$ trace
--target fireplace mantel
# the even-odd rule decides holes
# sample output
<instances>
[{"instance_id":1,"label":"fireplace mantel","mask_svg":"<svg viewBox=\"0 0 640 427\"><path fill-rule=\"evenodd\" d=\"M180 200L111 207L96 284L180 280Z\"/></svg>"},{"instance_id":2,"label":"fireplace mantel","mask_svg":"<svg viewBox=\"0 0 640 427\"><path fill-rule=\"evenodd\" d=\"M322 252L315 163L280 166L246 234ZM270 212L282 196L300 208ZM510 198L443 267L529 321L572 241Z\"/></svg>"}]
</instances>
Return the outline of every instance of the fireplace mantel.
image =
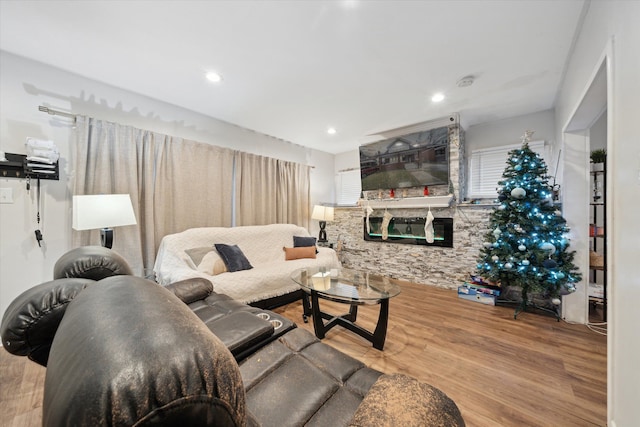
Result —
<instances>
[{"instance_id":1,"label":"fireplace mantel","mask_svg":"<svg viewBox=\"0 0 640 427\"><path fill-rule=\"evenodd\" d=\"M435 208L445 208L449 207L453 199L452 193L444 196L436 196L414 197L403 198L385 199L363 200L360 201L361 206L369 206L374 209L395 209L418 208L426 208L430 207Z\"/></svg>"}]
</instances>

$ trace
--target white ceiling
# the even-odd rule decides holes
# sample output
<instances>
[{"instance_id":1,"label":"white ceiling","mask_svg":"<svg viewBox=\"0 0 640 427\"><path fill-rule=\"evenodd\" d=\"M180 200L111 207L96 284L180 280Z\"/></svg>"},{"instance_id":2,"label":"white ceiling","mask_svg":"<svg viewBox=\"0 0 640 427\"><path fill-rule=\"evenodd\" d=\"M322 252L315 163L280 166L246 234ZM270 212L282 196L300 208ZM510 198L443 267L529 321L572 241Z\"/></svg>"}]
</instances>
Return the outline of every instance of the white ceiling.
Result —
<instances>
[{"instance_id":1,"label":"white ceiling","mask_svg":"<svg viewBox=\"0 0 640 427\"><path fill-rule=\"evenodd\" d=\"M382 131L459 113L464 126L501 119L552 108L583 8L584 0L360 1L127 1L105 0L83 1L28 1L0 0L0 49L29 58L291 142L333 153L344 152L379 138L368 136ZM218 70L224 77L222 84L212 84L203 78L207 70ZM466 88L456 87L456 81L466 75L473 75L476 83ZM433 93L443 91L447 98L437 105L429 101ZM337 129L335 136L325 133L329 125Z\"/></svg>"}]
</instances>

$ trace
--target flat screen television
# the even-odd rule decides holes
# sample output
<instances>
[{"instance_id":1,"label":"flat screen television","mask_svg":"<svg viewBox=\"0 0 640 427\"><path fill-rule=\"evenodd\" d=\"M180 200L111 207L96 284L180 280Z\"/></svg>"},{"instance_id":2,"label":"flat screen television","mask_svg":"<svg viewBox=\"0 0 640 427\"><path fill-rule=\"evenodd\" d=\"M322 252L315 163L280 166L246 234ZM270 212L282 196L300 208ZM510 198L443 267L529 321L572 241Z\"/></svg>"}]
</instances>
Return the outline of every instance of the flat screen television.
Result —
<instances>
[{"instance_id":1,"label":"flat screen television","mask_svg":"<svg viewBox=\"0 0 640 427\"><path fill-rule=\"evenodd\" d=\"M363 192L382 189L401 188L436 185L445 185L449 184L448 128L447 126L392 138L360 146L359 150L362 187Z\"/></svg>"}]
</instances>

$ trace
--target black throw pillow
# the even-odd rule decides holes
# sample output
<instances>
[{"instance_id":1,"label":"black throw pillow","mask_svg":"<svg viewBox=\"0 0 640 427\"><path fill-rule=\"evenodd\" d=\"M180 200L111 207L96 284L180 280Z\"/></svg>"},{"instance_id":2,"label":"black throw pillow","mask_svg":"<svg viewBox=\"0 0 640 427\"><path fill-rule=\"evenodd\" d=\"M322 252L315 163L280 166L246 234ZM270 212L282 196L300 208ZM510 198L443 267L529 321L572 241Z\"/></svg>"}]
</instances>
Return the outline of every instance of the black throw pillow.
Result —
<instances>
[{"instance_id":1,"label":"black throw pillow","mask_svg":"<svg viewBox=\"0 0 640 427\"><path fill-rule=\"evenodd\" d=\"M305 237L293 236L294 247L303 247L316 246L316 238L314 237Z\"/></svg>"},{"instance_id":2,"label":"black throw pillow","mask_svg":"<svg viewBox=\"0 0 640 427\"><path fill-rule=\"evenodd\" d=\"M305 247L316 246L316 238L314 237L307 237L293 236L294 245L292 246L297 247ZM316 253L318 253L318 251L316 248Z\"/></svg>"},{"instance_id":3,"label":"black throw pillow","mask_svg":"<svg viewBox=\"0 0 640 427\"><path fill-rule=\"evenodd\" d=\"M215 244L216 249L226 266L228 271L231 272L246 270L253 268L249 261L237 245Z\"/></svg>"}]
</instances>

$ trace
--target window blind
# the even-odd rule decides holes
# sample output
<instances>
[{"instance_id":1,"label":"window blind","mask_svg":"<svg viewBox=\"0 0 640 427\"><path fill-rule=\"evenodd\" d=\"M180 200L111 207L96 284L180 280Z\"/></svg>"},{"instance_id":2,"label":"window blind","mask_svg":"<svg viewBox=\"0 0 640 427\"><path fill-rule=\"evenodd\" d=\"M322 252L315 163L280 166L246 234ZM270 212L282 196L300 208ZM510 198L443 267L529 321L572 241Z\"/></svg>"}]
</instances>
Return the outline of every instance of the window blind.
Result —
<instances>
[{"instance_id":1,"label":"window blind","mask_svg":"<svg viewBox=\"0 0 640 427\"><path fill-rule=\"evenodd\" d=\"M350 171L338 172L336 177L337 189L337 205L355 205L360 197L361 189L361 184L360 169Z\"/></svg>"},{"instance_id":2,"label":"window blind","mask_svg":"<svg viewBox=\"0 0 640 427\"><path fill-rule=\"evenodd\" d=\"M469 160L468 186L469 190L468 197L473 198L494 198L498 196L497 189L507 164L507 158L509 151L516 149L521 148L522 144L512 144L512 145L473 150ZM540 156L546 162L544 141L529 142L529 148Z\"/></svg>"}]
</instances>

